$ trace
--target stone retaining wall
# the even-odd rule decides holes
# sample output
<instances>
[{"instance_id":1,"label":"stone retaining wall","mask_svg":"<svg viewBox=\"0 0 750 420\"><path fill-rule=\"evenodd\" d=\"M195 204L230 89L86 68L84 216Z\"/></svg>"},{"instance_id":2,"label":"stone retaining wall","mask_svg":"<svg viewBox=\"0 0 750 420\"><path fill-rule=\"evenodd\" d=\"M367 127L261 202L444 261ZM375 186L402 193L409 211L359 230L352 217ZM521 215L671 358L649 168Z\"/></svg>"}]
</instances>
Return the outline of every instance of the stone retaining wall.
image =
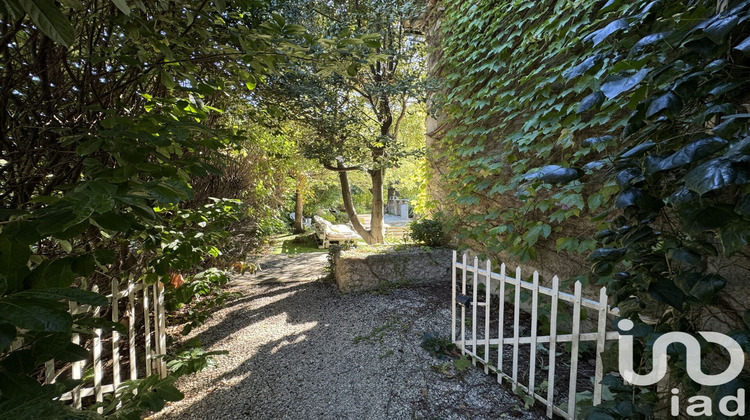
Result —
<instances>
[{"instance_id":1,"label":"stone retaining wall","mask_svg":"<svg viewBox=\"0 0 750 420\"><path fill-rule=\"evenodd\" d=\"M414 248L401 250L390 249L385 251L381 250L370 252L363 252L357 249L342 251L334 255L334 277L340 290L344 293L358 292L401 285L418 284L425 284L450 281L451 250L439 249Z\"/></svg>"}]
</instances>

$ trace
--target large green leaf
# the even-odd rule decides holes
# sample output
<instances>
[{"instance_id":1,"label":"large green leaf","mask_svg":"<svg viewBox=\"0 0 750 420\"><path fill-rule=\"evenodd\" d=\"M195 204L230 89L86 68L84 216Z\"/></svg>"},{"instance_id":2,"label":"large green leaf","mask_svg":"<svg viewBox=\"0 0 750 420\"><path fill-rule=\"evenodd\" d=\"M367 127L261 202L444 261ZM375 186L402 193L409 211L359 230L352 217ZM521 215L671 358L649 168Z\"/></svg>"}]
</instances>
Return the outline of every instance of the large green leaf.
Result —
<instances>
[{"instance_id":1,"label":"large green leaf","mask_svg":"<svg viewBox=\"0 0 750 420\"><path fill-rule=\"evenodd\" d=\"M126 232L130 228L131 224L126 215L118 214L111 212L100 214L96 214L92 216L92 220L100 227L106 230L121 232Z\"/></svg>"},{"instance_id":2,"label":"large green leaf","mask_svg":"<svg viewBox=\"0 0 750 420\"><path fill-rule=\"evenodd\" d=\"M45 261L40 264L33 270L25 281L26 285L31 288L37 289L46 288L66 288L70 286L75 279L76 275L72 268L75 258L64 258L59 260Z\"/></svg>"},{"instance_id":3,"label":"large green leaf","mask_svg":"<svg viewBox=\"0 0 750 420\"><path fill-rule=\"evenodd\" d=\"M679 96L672 92L668 92L652 101L647 110L646 116L650 117L661 113L665 113L670 116L673 116L681 110L683 105L682 101Z\"/></svg>"},{"instance_id":4,"label":"large green leaf","mask_svg":"<svg viewBox=\"0 0 750 420\"><path fill-rule=\"evenodd\" d=\"M130 8L126 0L111 0L114 5L122 12L126 15L130 15Z\"/></svg>"},{"instance_id":5,"label":"large green leaf","mask_svg":"<svg viewBox=\"0 0 750 420\"><path fill-rule=\"evenodd\" d=\"M737 157L721 157L708 161L689 172L685 177L685 186L701 195L730 185L747 183L750 179L750 164L747 156L741 156Z\"/></svg>"},{"instance_id":6,"label":"large green leaf","mask_svg":"<svg viewBox=\"0 0 750 420\"><path fill-rule=\"evenodd\" d=\"M75 40L75 35L73 27L67 17L63 15L53 0L18 0L25 11L30 17L33 23L46 35L54 41L67 47L72 45Z\"/></svg>"},{"instance_id":7,"label":"large green leaf","mask_svg":"<svg viewBox=\"0 0 750 420\"><path fill-rule=\"evenodd\" d=\"M659 278L658 280L650 284L648 291L652 298L660 302L662 302L681 310L684 302L685 295L673 282L665 278Z\"/></svg>"},{"instance_id":8,"label":"large green leaf","mask_svg":"<svg viewBox=\"0 0 750 420\"><path fill-rule=\"evenodd\" d=\"M595 46L600 43L612 34L618 31L629 28L629 25L626 19L622 18L610 23L603 28L593 32L584 38L584 42L585 41L591 40Z\"/></svg>"},{"instance_id":9,"label":"large green leaf","mask_svg":"<svg viewBox=\"0 0 750 420\"><path fill-rule=\"evenodd\" d=\"M108 299L104 296L98 293L83 290L75 288L45 288L43 289L36 289L23 291L14 295L14 297L21 297L51 300L67 300L89 305L98 306L103 306L108 304Z\"/></svg>"},{"instance_id":10,"label":"large green leaf","mask_svg":"<svg viewBox=\"0 0 750 420\"><path fill-rule=\"evenodd\" d=\"M643 68L635 73L627 76L614 76L610 78L601 86L601 90L606 97L610 99L615 98L621 94L632 89L640 84L646 77L650 73L651 69L647 68Z\"/></svg>"},{"instance_id":11,"label":"large green leaf","mask_svg":"<svg viewBox=\"0 0 750 420\"><path fill-rule=\"evenodd\" d=\"M2 322L0 325L0 352L4 352L11 345L17 334L17 330L15 326L8 323Z\"/></svg>"},{"instance_id":12,"label":"large green leaf","mask_svg":"<svg viewBox=\"0 0 750 420\"><path fill-rule=\"evenodd\" d=\"M533 180L537 180L545 183L564 184L579 178L584 174L580 169L562 167L558 165L546 165L533 172L524 175L524 180L530 181Z\"/></svg>"},{"instance_id":13,"label":"large green leaf","mask_svg":"<svg viewBox=\"0 0 750 420\"><path fill-rule=\"evenodd\" d=\"M650 175L660 171L664 171L693 163L718 151L725 147L728 142L718 137L711 137L695 141L684 147L673 154L663 159L657 158L647 158L646 165L646 173Z\"/></svg>"},{"instance_id":14,"label":"large green leaf","mask_svg":"<svg viewBox=\"0 0 750 420\"><path fill-rule=\"evenodd\" d=\"M568 80L572 79L581 75L585 73L592 68L602 59L602 55L596 54L598 55L591 56L587 58L579 64L574 67L564 74L564 77Z\"/></svg>"},{"instance_id":15,"label":"large green leaf","mask_svg":"<svg viewBox=\"0 0 750 420\"><path fill-rule=\"evenodd\" d=\"M581 113L586 112L594 108L599 106L605 101L605 95L601 91L597 91L591 94L590 94L583 99L580 104L577 110L577 113Z\"/></svg>"},{"instance_id":16,"label":"large green leaf","mask_svg":"<svg viewBox=\"0 0 750 420\"><path fill-rule=\"evenodd\" d=\"M750 221L743 219L734 221L723 226L720 230L720 235L722 244L727 255L732 255L736 252L746 247L750 244Z\"/></svg>"},{"instance_id":17,"label":"large green leaf","mask_svg":"<svg viewBox=\"0 0 750 420\"><path fill-rule=\"evenodd\" d=\"M29 246L1 234L0 239L0 273L3 274L6 284L6 290L13 291L22 288L23 280L28 273L27 263L31 254Z\"/></svg>"},{"instance_id":18,"label":"large green leaf","mask_svg":"<svg viewBox=\"0 0 750 420\"><path fill-rule=\"evenodd\" d=\"M8 297L0 300L0 318L14 325L19 328L35 331L64 332L70 332L73 323L71 315L60 305L37 300Z\"/></svg>"}]
</instances>

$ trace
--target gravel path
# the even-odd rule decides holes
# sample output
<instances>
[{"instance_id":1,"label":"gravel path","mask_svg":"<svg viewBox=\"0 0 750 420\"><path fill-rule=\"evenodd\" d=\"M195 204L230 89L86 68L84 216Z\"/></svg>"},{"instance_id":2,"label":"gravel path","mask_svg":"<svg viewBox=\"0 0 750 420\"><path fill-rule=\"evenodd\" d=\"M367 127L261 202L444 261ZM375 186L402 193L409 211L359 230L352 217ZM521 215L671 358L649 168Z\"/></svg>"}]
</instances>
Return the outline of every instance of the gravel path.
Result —
<instances>
[{"instance_id":1,"label":"gravel path","mask_svg":"<svg viewBox=\"0 0 750 420\"><path fill-rule=\"evenodd\" d=\"M229 355L218 357L218 367L180 380L177 385L186 395L185 400L170 405L153 419L299 419L493 419L504 418L543 419L538 413L525 410L519 399L496 384L495 379L472 367L462 374L455 371L452 364L439 361L420 347L423 333L429 331L448 336L450 323L450 286L448 282L425 288L396 289L380 294L341 295L335 286L316 280L325 274L326 253L269 256L261 262L263 271L253 275L237 276L231 283L232 289L244 295L216 313L207 324L193 332L187 338L197 337L208 350L229 350Z\"/></svg>"}]
</instances>

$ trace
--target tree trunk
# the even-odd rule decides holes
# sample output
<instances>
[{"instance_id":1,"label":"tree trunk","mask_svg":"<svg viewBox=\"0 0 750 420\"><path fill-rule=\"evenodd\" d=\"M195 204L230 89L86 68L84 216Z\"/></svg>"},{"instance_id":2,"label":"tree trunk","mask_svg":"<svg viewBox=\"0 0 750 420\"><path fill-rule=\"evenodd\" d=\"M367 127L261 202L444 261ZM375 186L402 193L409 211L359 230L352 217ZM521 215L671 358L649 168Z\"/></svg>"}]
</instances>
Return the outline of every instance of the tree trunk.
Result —
<instances>
[{"instance_id":1,"label":"tree trunk","mask_svg":"<svg viewBox=\"0 0 750 420\"><path fill-rule=\"evenodd\" d=\"M295 214L294 227L294 233L302 233L305 231L304 224L303 208L304 206L304 192L306 181L306 176L301 173L297 175L296 192Z\"/></svg>"},{"instance_id":2,"label":"tree trunk","mask_svg":"<svg viewBox=\"0 0 750 420\"><path fill-rule=\"evenodd\" d=\"M373 200L371 214L371 230L366 230L357 217L352 198L347 171L338 171L341 186L344 205L346 211L349 219L354 229L362 238L367 244L384 243L383 226L382 193L382 185L383 175L381 170L369 171L373 184Z\"/></svg>"},{"instance_id":3,"label":"tree trunk","mask_svg":"<svg viewBox=\"0 0 750 420\"><path fill-rule=\"evenodd\" d=\"M370 232L373 237L375 243L384 243L384 229L383 224L384 220L383 203L383 182L385 169L381 168L380 169L369 171L372 182L372 192L371 223L371 227Z\"/></svg>"}]
</instances>

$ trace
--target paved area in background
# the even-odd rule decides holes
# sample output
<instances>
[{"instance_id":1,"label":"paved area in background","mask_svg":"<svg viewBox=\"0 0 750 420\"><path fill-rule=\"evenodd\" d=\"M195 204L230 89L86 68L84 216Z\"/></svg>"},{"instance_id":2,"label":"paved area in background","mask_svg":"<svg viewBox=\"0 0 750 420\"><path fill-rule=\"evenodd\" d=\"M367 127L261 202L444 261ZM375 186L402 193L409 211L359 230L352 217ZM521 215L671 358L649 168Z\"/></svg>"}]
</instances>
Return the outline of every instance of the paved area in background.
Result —
<instances>
[{"instance_id":1,"label":"paved area in background","mask_svg":"<svg viewBox=\"0 0 750 420\"><path fill-rule=\"evenodd\" d=\"M450 286L448 282L426 288L398 289L379 294L341 295L336 287L316 280L325 274L326 254L299 254L294 256L274 255L261 260L262 272L235 277L230 285L244 295L216 313L210 322L192 333L188 338L198 337L207 350L229 350L229 355L218 357L218 367L180 380L177 385L186 395L184 400L170 405L154 419L288 419L299 420L322 419L495 419L506 418L543 419L538 413L525 410L519 399L496 384L495 379L472 367L459 380L451 364L440 361L420 347L424 331L437 332L449 337L450 315Z\"/></svg>"}]
</instances>

